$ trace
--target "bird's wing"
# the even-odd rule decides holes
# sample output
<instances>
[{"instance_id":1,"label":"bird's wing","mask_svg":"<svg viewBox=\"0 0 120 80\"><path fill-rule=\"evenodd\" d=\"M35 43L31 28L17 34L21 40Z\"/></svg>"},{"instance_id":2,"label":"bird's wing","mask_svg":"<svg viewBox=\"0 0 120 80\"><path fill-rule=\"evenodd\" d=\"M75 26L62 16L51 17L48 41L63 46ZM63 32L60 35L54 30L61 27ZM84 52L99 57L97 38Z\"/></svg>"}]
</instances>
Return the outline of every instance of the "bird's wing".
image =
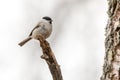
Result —
<instances>
[{"instance_id":1,"label":"bird's wing","mask_svg":"<svg viewBox=\"0 0 120 80\"><path fill-rule=\"evenodd\" d=\"M40 27L40 23L38 23L33 29L29 35L30 36L31 36L33 31L37 28Z\"/></svg>"}]
</instances>

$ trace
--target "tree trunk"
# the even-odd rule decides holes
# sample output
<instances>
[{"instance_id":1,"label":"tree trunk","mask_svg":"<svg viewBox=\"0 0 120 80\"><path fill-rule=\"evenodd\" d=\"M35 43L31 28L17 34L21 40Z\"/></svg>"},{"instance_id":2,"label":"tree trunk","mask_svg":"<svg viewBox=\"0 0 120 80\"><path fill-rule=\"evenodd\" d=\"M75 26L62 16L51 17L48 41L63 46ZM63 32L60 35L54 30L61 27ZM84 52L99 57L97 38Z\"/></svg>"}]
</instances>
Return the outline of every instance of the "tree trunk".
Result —
<instances>
[{"instance_id":1,"label":"tree trunk","mask_svg":"<svg viewBox=\"0 0 120 80\"><path fill-rule=\"evenodd\" d=\"M103 71L103 75L101 76L101 80L120 80L120 0L108 0L108 7L109 5L108 14L109 17L108 22L106 28L106 32L105 37L106 35L105 44L105 52L106 54L104 60L105 58L104 62Z\"/></svg>"}]
</instances>

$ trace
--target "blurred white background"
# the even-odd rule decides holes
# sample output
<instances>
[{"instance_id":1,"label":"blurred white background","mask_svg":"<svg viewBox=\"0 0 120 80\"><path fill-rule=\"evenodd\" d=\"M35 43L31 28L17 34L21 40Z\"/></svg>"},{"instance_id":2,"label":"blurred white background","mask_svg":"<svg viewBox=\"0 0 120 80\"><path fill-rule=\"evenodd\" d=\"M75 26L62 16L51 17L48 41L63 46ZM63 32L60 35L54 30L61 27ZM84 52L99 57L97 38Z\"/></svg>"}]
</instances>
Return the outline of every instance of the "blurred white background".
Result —
<instances>
[{"instance_id":1,"label":"blurred white background","mask_svg":"<svg viewBox=\"0 0 120 80\"><path fill-rule=\"evenodd\" d=\"M0 38L0 80L52 80L52 78L47 65L46 62L42 59L40 57L42 54L41 48L39 46L39 42L36 40L32 40L22 47L19 47L17 44L22 40L27 37L36 24L40 21L43 16L50 16L53 20L53 30L52 34L48 40L56 57L58 62L61 66L61 68L64 80L99 80L102 73L102 67L104 59L104 40L105 36L104 35L105 31L104 29L107 23L107 0L1 0L0 3Z\"/></svg>"}]
</instances>

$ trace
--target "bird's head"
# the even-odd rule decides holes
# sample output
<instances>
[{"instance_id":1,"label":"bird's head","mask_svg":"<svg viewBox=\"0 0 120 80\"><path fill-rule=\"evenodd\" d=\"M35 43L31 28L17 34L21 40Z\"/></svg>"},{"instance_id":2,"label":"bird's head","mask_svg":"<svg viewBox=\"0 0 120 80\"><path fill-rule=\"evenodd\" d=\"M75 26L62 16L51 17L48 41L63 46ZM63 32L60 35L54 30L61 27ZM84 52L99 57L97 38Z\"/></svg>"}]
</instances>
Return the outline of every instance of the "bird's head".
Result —
<instances>
[{"instance_id":1,"label":"bird's head","mask_svg":"<svg viewBox=\"0 0 120 80\"><path fill-rule=\"evenodd\" d=\"M52 19L50 17L46 16L41 19L43 19L49 21L50 24L52 24Z\"/></svg>"}]
</instances>

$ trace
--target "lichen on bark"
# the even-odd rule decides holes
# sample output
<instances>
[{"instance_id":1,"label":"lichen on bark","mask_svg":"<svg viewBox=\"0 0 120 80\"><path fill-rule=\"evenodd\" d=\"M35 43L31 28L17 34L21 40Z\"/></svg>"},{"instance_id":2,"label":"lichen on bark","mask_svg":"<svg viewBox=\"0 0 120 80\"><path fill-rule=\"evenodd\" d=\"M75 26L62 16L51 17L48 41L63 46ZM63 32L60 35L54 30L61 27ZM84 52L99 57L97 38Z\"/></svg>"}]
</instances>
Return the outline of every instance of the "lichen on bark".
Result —
<instances>
[{"instance_id":1,"label":"lichen on bark","mask_svg":"<svg viewBox=\"0 0 120 80\"><path fill-rule=\"evenodd\" d=\"M120 80L120 1L118 0L108 0L108 7L109 5L108 10L108 15L109 17L107 25L105 30L106 32L105 37L106 35L105 44L105 53L106 53L105 55L103 69L103 73L101 77L101 80Z\"/></svg>"}]
</instances>

